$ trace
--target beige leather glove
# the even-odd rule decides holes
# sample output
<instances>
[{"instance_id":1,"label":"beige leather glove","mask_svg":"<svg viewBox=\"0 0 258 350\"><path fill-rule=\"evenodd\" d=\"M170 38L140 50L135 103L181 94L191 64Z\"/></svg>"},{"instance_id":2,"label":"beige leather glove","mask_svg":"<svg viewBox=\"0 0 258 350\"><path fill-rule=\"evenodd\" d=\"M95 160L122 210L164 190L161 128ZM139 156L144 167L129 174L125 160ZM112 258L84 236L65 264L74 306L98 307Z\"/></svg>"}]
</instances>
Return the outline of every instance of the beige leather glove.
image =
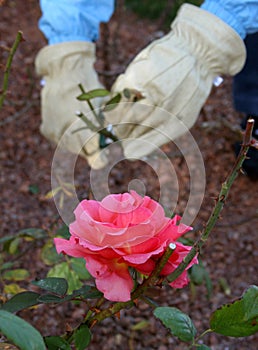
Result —
<instances>
[{"instance_id":1,"label":"beige leather glove","mask_svg":"<svg viewBox=\"0 0 258 350\"><path fill-rule=\"evenodd\" d=\"M94 70L93 65L95 61L95 44L88 42L68 42L48 46L40 50L36 58L35 62L37 74L43 77L45 84L41 92L41 106L42 122L40 128L41 133L48 139L57 143L62 142L65 148L73 153L81 155L88 160L89 164L94 168L100 168L106 164L105 152L99 150L99 135L88 129L73 133L74 131L87 125L75 115L79 110L97 125L97 123L85 102L80 102L76 98L81 92L77 84L81 83L86 91L102 87ZM93 107L99 107L102 101L99 99L92 99Z\"/></svg>"},{"instance_id":2,"label":"beige leather glove","mask_svg":"<svg viewBox=\"0 0 258 350\"><path fill-rule=\"evenodd\" d=\"M161 39L155 41L142 51L137 56L128 67L124 75L119 76L112 88L114 94L122 91L126 88L139 90L145 98L135 103L122 103L116 108L106 114L107 120L114 125L115 133L120 139L124 139L123 144L125 156L129 158L139 158L152 152L156 146L160 146L181 135L194 124L200 111L210 92L214 78L221 74L235 75L243 67L246 56L244 43L238 34L230 27L214 15L193 5L184 4L172 24L170 32Z\"/></svg>"}]
</instances>

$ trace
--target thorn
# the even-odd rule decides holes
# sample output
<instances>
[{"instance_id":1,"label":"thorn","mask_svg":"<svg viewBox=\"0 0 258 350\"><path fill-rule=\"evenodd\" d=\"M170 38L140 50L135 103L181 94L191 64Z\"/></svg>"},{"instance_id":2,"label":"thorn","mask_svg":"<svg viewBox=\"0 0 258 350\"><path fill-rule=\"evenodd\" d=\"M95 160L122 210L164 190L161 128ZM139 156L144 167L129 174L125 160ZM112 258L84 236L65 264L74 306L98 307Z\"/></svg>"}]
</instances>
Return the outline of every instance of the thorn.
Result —
<instances>
[{"instance_id":1,"label":"thorn","mask_svg":"<svg viewBox=\"0 0 258 350\"><path fill-rule=\"evenodd\" d=\"M160 287L164 286L163 285L163 282L165 278L166 277L159 277L159 279L155 282L155 286Z\"/></svg>"},{"instance_id":2,"label":"thorn","mask_svg":"<svg viewBox=\"0 0 258 350\"><path fill-rule=\"evenodd\" d=\"M247 175L245 171L244 171L242 167L240 170L240 174L241 173L246 176Z\"/></svg>"},{"instance_id":3,"label":"thorn","mask_svg":"<svg viewBox=\"0 0 258 350\"><path fill-rule=\"evenodd\" d=\"M120 320L120 317L121 315L119 310L116 314L115 312L115 316Z\"/></svg>"},{"instance_id":4,"label":"thorn","mask_svg":"<svg viewBox=\"0 0 258 350\"><path fill-rule=\"evenodd\" d=\"M138 304L138 299L133 300L134 303L137 308Z\"/></svg>"},{"instance_id":5,"label":"thorn","mask_svg":"<svg viewBox=\"0 0 258 350\"><path fill-rule=\"evenodd\" d=\"M73 328L70 326L71 325L67 323L65 326L65 330L67 334L68 332L68 334L72 332L73 332Z\"/></svg>"},{"instance_id":6,"label":"thorn","mask_svg":"<svg viewBox=\"0 0 258 350\"><path fill-rule=\"evenodd\" d=\"M95 323L96 325L98 321L96 319L92 321L90 325L90 329L94 327L95 325Z\"/></svg>"},{"instance_id":7,"label":"thorn","mask_svg":"<svg viewBox=\"0 0 258 350\"><path fill-rule=\"evenodd\" d=\"M90 310L95 312L96 314L100 313L101 310L97 308L94 307L90 309Z\"/></svg>"}]
</instances>

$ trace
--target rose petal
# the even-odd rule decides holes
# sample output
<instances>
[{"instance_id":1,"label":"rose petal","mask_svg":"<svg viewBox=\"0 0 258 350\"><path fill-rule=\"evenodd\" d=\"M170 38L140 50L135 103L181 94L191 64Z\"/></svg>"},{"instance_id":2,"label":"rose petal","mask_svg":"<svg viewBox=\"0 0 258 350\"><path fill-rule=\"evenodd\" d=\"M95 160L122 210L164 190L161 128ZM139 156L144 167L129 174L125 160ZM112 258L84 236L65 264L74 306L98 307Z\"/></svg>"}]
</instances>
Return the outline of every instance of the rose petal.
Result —
<instances>
[{"instance_id":1,"label":"rose petal","mask_svg":"<svg viewBox=\"0 0 258 350\"><path fill-rule=\"evenodd\" d=\"M104 225L100 223L88 220L87 213L82 214L80 218L76 218L76 221L70 224L69 228L71 235L81 238L90 243L94 245L103 247L108 246L116 246L116 236L120 237L127 233L127 227L121 228L116 228L108 225Z\"/></svg>"},{"instance_id":2,"label":"rose petal","mask_svg":"<svg viewBox=\"0 0 258 350\"><path fill-rule=\"evenodd\" d=\"M159 239L155 237L154 238L134 247L131 247L131 254L124 255L123 258L126 261L131 264L142 264L144 263L153 256L157 255L165 250L167 243L166 241L162 242L161 243Z\"/></svg>"},{"instance_id":3,"label":"rose petal","mask_svg":"<svg viewBox=\"0 0 258 350\"><path fill-rule=\"evenodd\" d=\"M100 202L89 200L82 201L75 210L75 220L70 226L71 239L67 240L59 238L55 239L57 251L76 257L81 257L85 259L87 268L96 281L97 288L103 292L105 297L112 301L125 301L130 300L130 294L134 284L127 267L132 267L139 272L148 275L153 271L157 262L170 242L176 242L180 236L193 228L180 223L181 217L176 215L173 219L167 218L161 205L147 196L142 197L132 190L130 193L111 195L107 196ZM167 275L174 271L192 248L177 242L176 249L163 269L161 275ZM187 274L183 273L171 285L177 288L185 286L188 282ZM196 256L186 269L198 262Z\"/></svg>"},{"instance_id":4,"label":"rose petal","mask_svg":"<svg viewBox=\"0 0 258 350\"><path fill-rule=\"evenodd\" d=\"M56 247L58 254L63 253L75 257L84 257L85 255L85 249L78 244L78 240L76 238L72 237L70 237L70 240L66 240L61 238L54 238L54 243Z\"/></svg>"},{"instance_id":5,"label":"rose petal","mask_svg":"<svg viewBox=\"0 0 258 350\"><path fill-rule=\"evenodd\" d=\"M133 265L134 264L130 265L133 267L139 272L145 275L150 275L151 273L154 269L156 265L156 262L154 260L150 259L148 259L145 263L141 264Z\"/></svg>"},{"instance_id":6,"label":"rose petal","mask_svg":"<svg viewBox=\"0 0 258 350\"><path fill-rule=\"evenodd\" d=\"M99 290L104 293L104 297L111 301L118 301L122 302L130 300L131 296L130 295L134 284L129 272L126 264L120 263L113 261L109 261L101 259L97 259L90 256L87 259L86 265L88 270L96 279L96 285Z\"/></svg>"},{"instance_id":7,"label":"rose petal","mask_svg":"<svg viewBox=\"0 0 258 350\"><path fill-rule=\"evenodd\" d=\"M99 212L100 203L98 201L92 200L85 200L81 201L74 211L74 213L76 217L80 217L82 213L84 213L86 212L90 218L94 221L100 221Z\"/></svg>"},{"instance_id":8,"label":"rose petal","mask_svg":"<svg viewBox=\"0 0 258 350\"><path fill-rule=\"evenodd\" d=\"M139 206L143 199L142 197L138 198L135 198L132 194L128 193L124 193L122 194L114 194L106 196L100 203L100 211L102 219L103 217L109 213L114 213L118 214L125 213L129 213Z\"/></svg>"},{"instance_id":9,"label":"rose petal","mask_svg":"<svg viewBox=\"0 0 258 350\"><path fill-rule=\"evenodd\" d=\"M178 278L169 284L171 287L176 288L182 288L186 286L189 282L189 277L188 279L187 273L185 270Z\"/></svg>"}]
</instances>

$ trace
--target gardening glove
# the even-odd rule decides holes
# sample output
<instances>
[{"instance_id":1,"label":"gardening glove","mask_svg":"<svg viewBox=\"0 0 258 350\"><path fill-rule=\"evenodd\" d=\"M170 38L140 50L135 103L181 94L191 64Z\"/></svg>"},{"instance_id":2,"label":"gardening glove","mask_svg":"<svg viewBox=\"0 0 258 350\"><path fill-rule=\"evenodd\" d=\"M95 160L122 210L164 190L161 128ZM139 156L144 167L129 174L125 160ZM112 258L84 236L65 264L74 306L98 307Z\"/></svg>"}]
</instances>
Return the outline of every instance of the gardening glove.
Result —
<instances>
[{"instance_id":1,"label":"gardening glove","mask_svg":"<svg viewBox=\"0 0 258 350\"><path fill-rule=\"evenodd\" d=\"M234 75L242 69L246 56L244 43L238 33L222 20L207 11L192 5L182 5L176 18L173 22L169 33L161 39L155 41L137 55L123 75L119 76L112 88L113 95L123 91L127 91L126 96L130 95L129 101L135 101L141 93L143 98L136 102L124 103L129 100L124 97L117 107L106 114L106 118L114 127L116 135L121 139L126 158L139 158L152 152L155 148L176 138L185 133L195 122L199 113L211 90L214 79L219 75L224 74ZM134 95L134 90L138 91Z\"/></svg>"},{"instance_id":2,"label":"gardening glove","mask_svg":"<svg viewBox=\"0 0 258 350\"><path fill-rule=\"evenodd\" d=\"M65 148L73 153L82 155L93 168L102 168L106 163L105 151L100 152L99 145L99 134L88 129L85 129L86 125L75 113L79 110L97 126L97 122L85 101L81 102L75 98L81 93L78 85L80 82L86 91L92 90L101 87L96 73L93 67L95 59L95 44L88 42L78 41L55 44L44 47L37 55L35 63L38 75L42 76L45 84L41 92L41 112L42 122L40 128L41 133L48 139L57 143L62 142ZM102 100L96 98L91 101L95 108L100 107ZM80 131L75 131L83 127L85 128Z\"/></svg>"},{"instance_id":3,"label":"gardening glove","mask_svg":"<svg viewBox=\"0 0 258 350\"><path fill-rule=\"evenodd\" d=\"M39 28L46 38L49 45L40 51L36 59L36 69L39 75L43 76L45 84L41 94L42 116L41 132L50 140L58 143L61 137L65 148L76 154L80 154L86 158L91 166L95 168L100 168L105 164L106 160L104 152L99 153L99 135L88 130L72 133L77 129L86 125L76 116L76 111L80 111L89 118L92 116L85 102L80 102L75 98L81 93L78 84L82 84L86 91L101 87L93 67L95 59L95 47L93 43L99 38L99 26L101 22L107 22L114 11L114 0L78 0L74 1L66 0L40 0L40 6L42 14L39 20ZM99 98L92 101L94 107L98 107L101 102ZM96 120L92 120L96 125Z\"/></svg>"}]
</instances>

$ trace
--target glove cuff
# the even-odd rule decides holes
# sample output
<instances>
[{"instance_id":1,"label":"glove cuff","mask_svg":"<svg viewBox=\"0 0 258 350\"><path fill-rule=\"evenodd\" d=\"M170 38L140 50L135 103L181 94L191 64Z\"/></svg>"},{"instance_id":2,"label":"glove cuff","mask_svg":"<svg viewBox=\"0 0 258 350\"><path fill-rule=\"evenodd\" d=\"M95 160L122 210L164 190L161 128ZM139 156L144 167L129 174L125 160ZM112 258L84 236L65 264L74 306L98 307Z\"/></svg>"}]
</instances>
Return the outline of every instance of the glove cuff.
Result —
<instances>
[{"instance_id":1,"label":"glove cuff","mask_svg":"<svg viewBox=\"0 0 258 350\"><path fill-rule=\"evenodd\" d=\"M75 41L73 42L68 42L50 45L48 45L41 49L37 55L35 61L36 72L39 76L43 76L49 74L49 65L55 61L59 61L66 57L77 55L84 55L86 59L91 60L93 65L95 58L95 44L91 42Z\"/></svg>"},{"instance_id":2,"label":"glove cuff","mask_svg":"<svg viewBox=\"0 0 258 350\"><path fill-rule=\"evenodd\" d=\"M208 62L209 70L213 71L215 75L224 74L235 75L242 69L246 58L246 49L243 41L236 31L219 18L213 14L196 6L188 4L181 5L181 7L175 20L171 26L172 31L171 33L173 36L173 33L182 40L183 37L188 44L189 50L193 52L195 56L199 56L200 60ZM199 37L199 41L195 39Z\"/></svg>"},{"instance_id":3,"label":"glove cuff","mask_svg":"<svg viewBox=\"0 0 258 350\"><path fill-rule=\"evenodd\" d=\"M226 23L232 28L240 35L242 39L244 39L246 35L246 31L241 21L231 9L231 11L226 8L223 4L222 2L216 1L205 1L201 6L201 8L213 14L218 17L225 23Z\"/></svg>"}]
</instances>

